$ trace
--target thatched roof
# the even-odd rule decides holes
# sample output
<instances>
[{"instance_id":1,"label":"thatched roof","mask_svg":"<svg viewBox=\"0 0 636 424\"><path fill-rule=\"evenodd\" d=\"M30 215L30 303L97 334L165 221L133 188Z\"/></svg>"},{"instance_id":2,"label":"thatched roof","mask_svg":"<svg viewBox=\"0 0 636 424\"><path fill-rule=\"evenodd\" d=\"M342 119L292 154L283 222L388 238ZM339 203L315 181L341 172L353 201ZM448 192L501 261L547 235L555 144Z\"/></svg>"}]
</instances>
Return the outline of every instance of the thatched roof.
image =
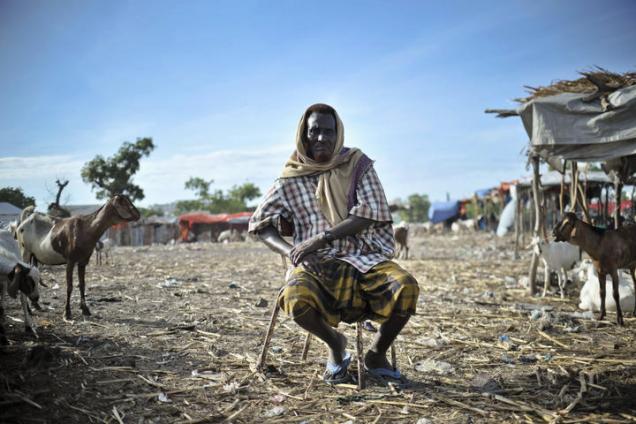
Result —
<instances>
[{"instance_id":1,"label":"thatched roof","mask_svg":"<svg viewBox=\"0 0 636 424\"><path fill-rule=\"evenodd\" d=\"M538 98L552 96L564 93L585 94L589 94L582 101L591 101L600 98L603 110L607 110L609 103L606 96L617 90L636 85L636 72L616 73L612 72L600 67L596 67L594 71L579 72L583 76L575 80L557 80L546 86L533 87L525 85L524 87L529 94L528 96L515 99L516 102L524 104ZM485 113L496 113L498 118L502 118L520 115L517 109L486 109Z\"/></svg>"},{"instance_id":2,"label":"thatched roof","mask_svg":"<svg viewBox=\"0 0 636 424\"><path fill-rule=\"evenodd\" d=\"M608 94L622 88L628 87L636 84L636 72L627 72L622 74L614 73L599 67L593 71L581 72L582 77L572 81L566 80L553 81L550 85L536 87L524 86L530 95L526 97L515 99L517 102L524 103L539 97L544 97L564 93L570 93L599 95Z\"/></svg>"}]
</instances>

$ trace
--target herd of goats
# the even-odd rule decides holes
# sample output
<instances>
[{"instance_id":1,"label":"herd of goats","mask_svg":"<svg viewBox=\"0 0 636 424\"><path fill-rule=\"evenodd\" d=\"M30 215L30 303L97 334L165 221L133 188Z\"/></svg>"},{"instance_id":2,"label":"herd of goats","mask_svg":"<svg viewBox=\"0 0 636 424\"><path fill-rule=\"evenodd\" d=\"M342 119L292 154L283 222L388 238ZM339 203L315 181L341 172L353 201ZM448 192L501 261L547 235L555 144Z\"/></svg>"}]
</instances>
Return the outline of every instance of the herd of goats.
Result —
<instances>
[{"instance_id":1,"label":"herd of goats","mask_svg":"<svg viewBox=\"0 0 636 424\"><path fill-rule=\"evenodd\" d=\"M13 298L19 297L24 314L25 330L37 335L29 304L39 311L39 285L46 286L41 279L37 264L66 265L67 295L64 314L65 321L72 318L70 302L74 269L77 265L80 296L80 307L84 315L91 315L85 299L85 272L91 256L105 231L115 224L134 221L140 219L140 213L125 195L115 195L93 213L65 218L58 218L34 211L32 206L23 210L17 223L13 223L8 229L0 229L0 296L0 345L8 343L4 327L5 316L4 305L6 294ZM618 274L620 269L629 269L633 285L632 298L636 292L636 225L630 225L615 229L605 229L593 226L579 219L576 214L569 212L556 225L553 231L554 241L533 239L534 250L544 262L545 274L544 297L547 289L550 270L564 273L563 279L559 273L559 286L563 298L563 287L567 278L566 269L571 269L580 257L579 248L587 253L591 259L590 269L598 281L596 296L600 306L600 319L604 319L606 312L606 283L607 275L611 277L613 304L616 309L616 320L619 325L624 325L619 286L624 289L626 279ZM407 239L409 230L407 225L394 228L398 255L408 259ZM636 303L632 299L633 313L636 316Z\"/></svg>"}]
</instances>

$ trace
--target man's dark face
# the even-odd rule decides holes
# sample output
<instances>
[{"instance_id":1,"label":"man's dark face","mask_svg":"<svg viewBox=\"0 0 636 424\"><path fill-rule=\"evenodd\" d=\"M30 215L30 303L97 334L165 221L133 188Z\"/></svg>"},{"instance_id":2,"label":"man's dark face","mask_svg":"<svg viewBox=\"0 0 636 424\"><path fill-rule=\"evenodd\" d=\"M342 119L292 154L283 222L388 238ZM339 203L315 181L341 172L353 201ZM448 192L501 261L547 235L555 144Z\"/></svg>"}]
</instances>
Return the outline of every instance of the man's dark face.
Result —
<instances>
[{"instance_id":1,"label":"man's dark face","mask_svg":"<svg viewBox=\"0 0 636 424\"><path fill-rule=\"evenodd\" d=\"M305 146L308 156L317 162L321 163L328 162L333 156L337 137L336 130L336 120L331 114L314 112L307 118L307 132L306 136L307 142L307 146Z\"/></svg>"}]
</instances>

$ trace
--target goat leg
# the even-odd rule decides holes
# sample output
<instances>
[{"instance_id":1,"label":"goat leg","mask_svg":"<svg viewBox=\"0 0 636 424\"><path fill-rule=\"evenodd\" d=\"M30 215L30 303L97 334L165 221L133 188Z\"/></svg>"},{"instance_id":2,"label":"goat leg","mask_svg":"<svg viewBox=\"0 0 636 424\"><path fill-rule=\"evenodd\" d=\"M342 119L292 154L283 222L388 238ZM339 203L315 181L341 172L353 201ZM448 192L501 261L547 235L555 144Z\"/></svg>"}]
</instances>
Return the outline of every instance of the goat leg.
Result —
<instances>
[{"instance_id":1,"label":"goat leg","mask_svg":"<svg viewBox=\"0 0 636 424\"><path fill-rule=\"evenodd\" d=\"M598 319L599 321L604 319L606 314L605 302L606 290L606 274L604 270L598 272L598 277L600 288L600 315Z\"/></svg>"},{"instance_id":2,"label":"goat leg","mask_svg":"<svg viewBox=\"0 0 636 424\"><path fill-rule=\"evenodd\" d=\"M630 274L631 274L634 287L634 294L636 297L636 276L635 274L636 268L632 267L631 269L630 267ZM633 315L636 316L636 302L635 300L634 305Z\"/></svg>"},{"instance_id":3,"label":"goat leg","mask_svg":"<svg viewBox=\"0 0 636 424\"><path fill-rule=\"evenodd\" d=\"M550 273L549 268L547 263L544 259L543 261L544 265L544 288L543 292L542 297L545 297L549 288L550 280Z\"/></svg>"},{"instance_id":4,"label":"goat leg","mask_svg":"<svg viewBox=\"0 0 636 424\"><path fill-rule=\"evenodd\" d=\"M565 287L567 283L567 272L563 266L560 273L559 274L559 281L560 295L561 299L564 299L564 293Z\"/></svg>"},{"instance_id":5,"label":"goat leg","mask_svg":"<svg viewBox=\"0 0 636 424\"><path fill-rule=\"evenodd\" d=\"M4 304L4 297L5 296L0 293L1 298L0 301L0 345L7 345L8 341L5 334L4 325L5 321Z\"/></svg>"},{"instance_id":6,"label":"goat leg","mask_svg":"<svg viewBox=\"0 0 636 424\"><path fill-rule=\"evenodd\" d=\"M20 293L20 300L22 308L24 313L25 323L25 332L33 334L37 338L37 334L36 330L26 296L22 293Z\"/></svg>"},{"instance_id":7,"label":"goat leg","mask_svg":"<svg viewBox=\"0 0 636 424\"><path fill-rule=\"evenodd\" d=\"M614 269L611 274L612 280L613 298L615 302L616 306L617 324L624 327L624 322L622 314L622 311L620 303L619 288L619 283L618 270Z\"/></svg>"},{"instance_id":8,"label":"goat leg","mask_svg":"<svg viewBox=\"0 0 636 424\"><path fill-rule=\"evenodd\" d=\"M64 318L71 321L72 316L70 303L72 290L73 290L72 284L73 276L73 271L75 263L69 261L66 265L66 275L67 293L67 297L66 301Z\"/></svg>"},{"instance_id":9,"label":"goat leg","mask_svg":"<svg viewBox=\"0 0 636 424\"><path fill-rule=\"evenodd\" d=\"M81 264L81 262L78 266L78 272L79 286L81 301L80 305L83 315L90 316L91 314L85 300L85 276L86 264Z\"/></svg>"}]
</instances>

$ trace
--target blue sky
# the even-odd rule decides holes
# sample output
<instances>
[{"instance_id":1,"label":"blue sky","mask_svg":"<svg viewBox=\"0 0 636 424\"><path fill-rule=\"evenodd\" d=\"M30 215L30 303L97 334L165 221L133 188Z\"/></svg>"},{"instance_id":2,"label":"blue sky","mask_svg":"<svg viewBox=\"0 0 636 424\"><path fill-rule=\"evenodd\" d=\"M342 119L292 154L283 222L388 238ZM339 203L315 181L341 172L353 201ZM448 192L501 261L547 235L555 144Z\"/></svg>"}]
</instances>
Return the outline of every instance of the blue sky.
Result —
<instances>
[{"instance_id":1,"label":"blue sky","mask_svg":"<svg viewBox=\"0 0 636 424\"><path fill-rule=\"evenodd\" d=\"M485 108L514 106L513 99L524 95L523 85L545 85L556 79L572 79L595 64L622 73L636 68L636 1L384 1L307 2L289 1L46 1L0 0L0 186L20 186L43 206L53 199L56 177L71 180L63 200L69 203L97 203L89 186L81 181L80 168L97 154L112 156L123 142L149 135L158 147L143 163L135 180L147 192L141 206L193 197L182 185L192 175L214 180L217 189L252 181L266 191L291 151L298 117L308 105L319 101L334 105L344 120L346 145L361 147L374 160L389 199L427 192L432 200L468 196L475 190L526 174L523 150L527 139L518 118L501 120L482 113Z\"/></svg>"}]
</instances>

